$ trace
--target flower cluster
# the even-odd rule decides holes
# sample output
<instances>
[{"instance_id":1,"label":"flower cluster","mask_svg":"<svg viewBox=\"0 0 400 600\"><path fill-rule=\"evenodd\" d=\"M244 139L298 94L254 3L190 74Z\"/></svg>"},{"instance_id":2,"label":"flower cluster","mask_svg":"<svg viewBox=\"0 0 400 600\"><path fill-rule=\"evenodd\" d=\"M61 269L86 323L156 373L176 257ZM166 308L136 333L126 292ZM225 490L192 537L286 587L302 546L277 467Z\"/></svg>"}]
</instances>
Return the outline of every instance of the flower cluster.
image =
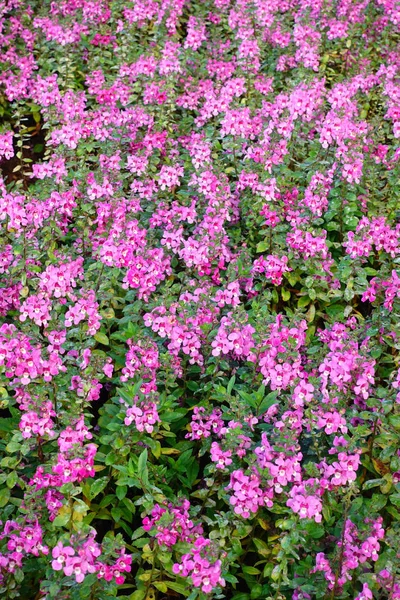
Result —
<instances>
[{"instance_id":1,"label":"flower cluster","mask_svg":"<svg viewBox=\"0 0 400 600\"><path fill-rule=\"evenodd\" d=\"M12 600L29 596L65 600L130 596L142 600L156 595L301 598L394 598L400 595L400 558L398 550L400 475L400 329L400 221L398 194L400 175L400 63L398 49L400 14L397 0L214 0L209 2L178 0L60 0L56 2L10 0L0 2L0 510L0 594Z\"/></svg>"},{"instance_id":2,"label":"flower cluster","mask_svg":"<svg viewBox=\"0 0 400 600\"><path fill-rule=\"evenodd\" d=\"M36 556L47 555L49 552L49 548L43 544L43 530L37 521L31 523L26 521L21 523L11 520L2 523L2 533L0 533L0 540L7 540L6 553L0 552L0 582L3 586L5 573L13 573L19 568L23 567L23 559L30 555Z\"/></svg>"},{"instance_id":3,"label":"flower cluster","mask_svg":"<svg viewBox=\"0 0 400 600\"><path fill-rule=\"evenodd\" d=\"M362 535L353 522L348 518L343 525L343 533L342 538L338 543L339 551L342 557L341 562L341 569L337 581L329 561L326 557L324 553L318 553L316 559L316 564L312 571L313 572L321 571L328 582L328 586L331 590L336 586L342 587L347 581L352 579L351 571L357 568L360 564L365 564L368 560L377 561L380 547L379 541L384 537L384 530L382 526L382 518L378 518L375 522L366 518L366 530Z\"/></svg>"},{"instance_id":4,"label":"flower cluster","mask_svg":"<svg viewBox=\"0 0 400 600\"><path fill-rule=\"evenodd\" d=\"M86 478L94 475L94 461L97 451L97 447L94 443L85 444L84 441L92 439L92 435L88 430L81 417L72 427L68 426L65 430L61 432L57 441L60 452L57 455L56 460L51 469L52 473L45 473L44 467L38 467L30 483L33 486L38 490L49 487L58 488L67 483L80 482Z\"/></svg>"},{"instance_id":5,"label":"flower cluster","mask_svg":"<svg viewBox=\"0 0 400 600\"><path fill-rule=\"evenodd\" d=\"M234 491L230 497L229 502L234 508L235 514L240 515L244 518L250 518L253 513L257 513L258 509L266 503L269 506L273 505L271 501L265 499L265 495L260 486L261 482L260 477L255 473L247 475L241 470L234 470L230 475L230 482L226 489Z\"/></svg>"},{"instance_id":6,"label":"flower cluster","mask_svg":"<svg viewBox=\"0 0 400 600\"><path fill-rule=\"evenodd\" d=\"M102 547L95 541L94 537L90 537L84 540L78 540L76 535L69 540L69 545L64 545L62 541L59 541L52 551L52 568L56 571L63 571L64 575L68 577L73 576L77 583L82 583L86 575L92 573L96 573L99 579L103 578L107 581L115 580L117 584L122 584L125 579L124 573L129 573L131 570L132 557L123 550L113 565L108 565L101 561Z\"/></svg>"},{"instance_id":7,"label":"flower cluster","mask_svg":"<svg viewBox=\"0 0 400 600\"><path fill-rule=\"evenodd\" d=\"M169 503L167 508L160 507L159 505L155 505L151 512L151 517L145 517L143 520L143 529L146 531L156 530L155 536L160 545L171 547L180 541L192 543L203 533L202 525L196 525L193 521L189 514L190 504L189 500L184 500L181 505L175 506Z\"/></svg>"},{"instance_id":8,"label":"flower cluster","mask_svg":"<svg viewBox=\"0 0 400 600\"><path fill-rule=\"evenodd\" d=\"M173 572L184 577L190 577L194 586L201 589L205 593L210 593L216 586L225 586L225 581L221 576L221 560L218 559L212 562L212 558L208 554L209 547L211 543L210 540L200 536L195 542L190 552L181 556L181 563L175 563L173 566Z\"/></svg>"}]
</instances>

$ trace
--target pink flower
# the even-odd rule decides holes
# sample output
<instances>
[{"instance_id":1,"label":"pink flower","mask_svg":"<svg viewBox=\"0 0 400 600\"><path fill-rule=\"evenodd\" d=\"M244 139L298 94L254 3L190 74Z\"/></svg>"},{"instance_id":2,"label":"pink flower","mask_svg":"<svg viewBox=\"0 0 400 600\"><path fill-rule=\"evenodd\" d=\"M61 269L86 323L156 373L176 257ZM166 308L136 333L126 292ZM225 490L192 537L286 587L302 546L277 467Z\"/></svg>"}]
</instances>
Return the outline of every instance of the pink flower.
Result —
<instances>
[{"instance_id":1,"label":"pink flower","mask_svg":"<svg viewBox=\"0 0 400 600\"><path fill-rule=\"evenodd\" d=\"M228 465L232 464L232 458L231 460L232 453L230 450L222 451L222 450L217 442L213 442L211 446L211 460L216 463L216 468L220 469L224 469Z\"/></svg>"},{"instance_id":2,"label":"pink flower","mask_svg":"<svg viewBox=\"0 0 400 600\"><path fill-rule=\"evenodd\" d=\"M67 559L71 557L75 554L74 549L70 546L63 546L62 542L58 542L56 546L52 549L52 556L54 560L51 563L54 570L58 571L64 568Z\"/></svg>"},{"instance_id":3,"label":"pink flower","mask_svg":"<svg viewBox=\"0 0 400 600\"><path fill-rule=\"evenodd\" d=\"M95 567L89 564L87 561L80 557L74 557L72 558L68 557L64 569L64 575L69 576L74 575L77 583L82 583L85 577L86 573L91 573L95 572Z\"/></svg>"},{"instance_id":4,"label":"pink flower","mask_svg":"<svg viewBox=\"0 0 400 600\"><path fill-rule=\"evenodd\" d=\"M320 523L322 519L322 505L321 501L318 497L311 495L302 495L293 491L299 487L294 485L290 493L291 498L288 499L286 503L293 511L298 514L301 519L307 518L311 519L312 518L318 523Z\"/></svg>"},{"instance_id":5,"label":"pink flower","mask_svg":"<svg viewBox=\"0 0 400 600\"><path fill-rule=\"evenodd\" d=\"M13 131L8 131L0 135L0 158L4 156L7 160L12 158L14 156L13 141Z\"/></svg>"},{"instance_id":6,"label":"pink flower","mask_svg":"<svg viewBox=\"0 0 400 600\"><path fill-rule=\"evenodd\" d=\"M233 491L233 495L230 498L230 503L234 508L235 514L240 515L244 518L250 518L252 513L256 513L259 507L264 505L264 494L260 486L261 482L259 476L255 473L253 473L249 476L245 475L242 470L234 470L230 476L230 482L226 489Z\"/></svg>"},{"instance_id":7,"label":"pink flower","mask_svg":"<svg viewBox=\"0 0 400 600\"><path fill-rule=\"evenodd\" d=\"M109 358L105 364L104 363L103 370L104 374L109 378L111 378L113 373L114 367L112 363L112 359Z\"/></svg>"},{"instance_id":8,"label":"pink flower","mask_svg":"<svg viewBox=\"0 0 400 600\"><path fill-rule=\"evenodd\" d=\"M364 583L363 586L362 592L356 596L355 600L372 600L373 598L373 594L370 589L367 583Z\"/></svg>"}]
</instances>

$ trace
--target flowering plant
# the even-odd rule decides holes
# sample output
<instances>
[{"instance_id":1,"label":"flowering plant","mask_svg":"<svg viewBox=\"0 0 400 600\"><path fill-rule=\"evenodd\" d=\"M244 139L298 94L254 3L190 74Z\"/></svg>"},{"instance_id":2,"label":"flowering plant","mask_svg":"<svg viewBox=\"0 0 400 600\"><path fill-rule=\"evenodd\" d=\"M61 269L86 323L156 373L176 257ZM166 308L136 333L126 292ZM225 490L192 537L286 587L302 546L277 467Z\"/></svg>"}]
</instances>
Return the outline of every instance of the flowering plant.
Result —
<instances>
[{"instance_id":1,"label":"flowering plant","mask_svg":"<svg viewBox=\"0 0 400 600\"><path fill-rule=\"evenodd\" d=\"M400 62L397 48L400 7L392 0L212 0L206 2L183 0L0 0L0 465L0 597L7 599L105 600L114 597L136 600L231 598L235 600L323 598L400 599L400 329L400 233L399 214Z\"/></svg>"}]
</instances>

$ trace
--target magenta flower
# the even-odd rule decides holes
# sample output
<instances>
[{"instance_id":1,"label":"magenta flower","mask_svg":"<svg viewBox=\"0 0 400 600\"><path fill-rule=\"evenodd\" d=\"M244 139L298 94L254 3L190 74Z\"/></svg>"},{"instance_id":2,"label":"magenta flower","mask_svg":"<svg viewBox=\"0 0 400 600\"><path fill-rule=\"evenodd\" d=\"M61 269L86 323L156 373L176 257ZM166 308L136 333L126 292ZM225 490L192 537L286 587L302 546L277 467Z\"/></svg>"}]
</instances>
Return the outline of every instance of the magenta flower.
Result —
<instances>
[{"instance_id":1,"label":"magenta flower","mask_svg":"<svg viewBox=\"0 0 400 600\"><path fill-rule=\"evenodd\" d=\"M367 583L364 583L363 586L362 592L356 596L355 600L372 600L373 598L373 594L369 587Z\"/></svg>"},{"instance_id":2,"label":"magenta flower","mask_svg":"<svg viewBox=\"0 0 400 600\"><path fill-rule=\"evenodd\" d=\"M71 558L75 553L73 548L70 546L63 546L62 542L58 542L56 546L52 549L52 556L54 560L52 562L52 568L57 571L63 569L67 560Z\"/></svg>"}]
</instances>

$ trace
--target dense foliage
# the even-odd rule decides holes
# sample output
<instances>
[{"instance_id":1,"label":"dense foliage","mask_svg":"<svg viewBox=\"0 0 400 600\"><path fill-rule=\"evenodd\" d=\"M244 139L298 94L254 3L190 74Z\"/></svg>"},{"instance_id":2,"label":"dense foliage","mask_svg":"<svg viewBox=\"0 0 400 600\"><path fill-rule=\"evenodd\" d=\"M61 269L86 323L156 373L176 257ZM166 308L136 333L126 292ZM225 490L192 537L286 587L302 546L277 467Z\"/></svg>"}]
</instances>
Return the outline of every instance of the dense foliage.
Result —
<instances>
[{"instance_id":1,"label":"dense foliage","mask_svg":"<svg viewBox=\"0 0 400 600\"><path fill-rule=\"evenodd\" d=\"M394 0L1 0L0 135L0 379L0 598L105 600L116 596L137 600L226 598L240 600L335 598L358 599L400 598L400 223L400 30L400 4Z\"/></svg>"}]
</instances>

